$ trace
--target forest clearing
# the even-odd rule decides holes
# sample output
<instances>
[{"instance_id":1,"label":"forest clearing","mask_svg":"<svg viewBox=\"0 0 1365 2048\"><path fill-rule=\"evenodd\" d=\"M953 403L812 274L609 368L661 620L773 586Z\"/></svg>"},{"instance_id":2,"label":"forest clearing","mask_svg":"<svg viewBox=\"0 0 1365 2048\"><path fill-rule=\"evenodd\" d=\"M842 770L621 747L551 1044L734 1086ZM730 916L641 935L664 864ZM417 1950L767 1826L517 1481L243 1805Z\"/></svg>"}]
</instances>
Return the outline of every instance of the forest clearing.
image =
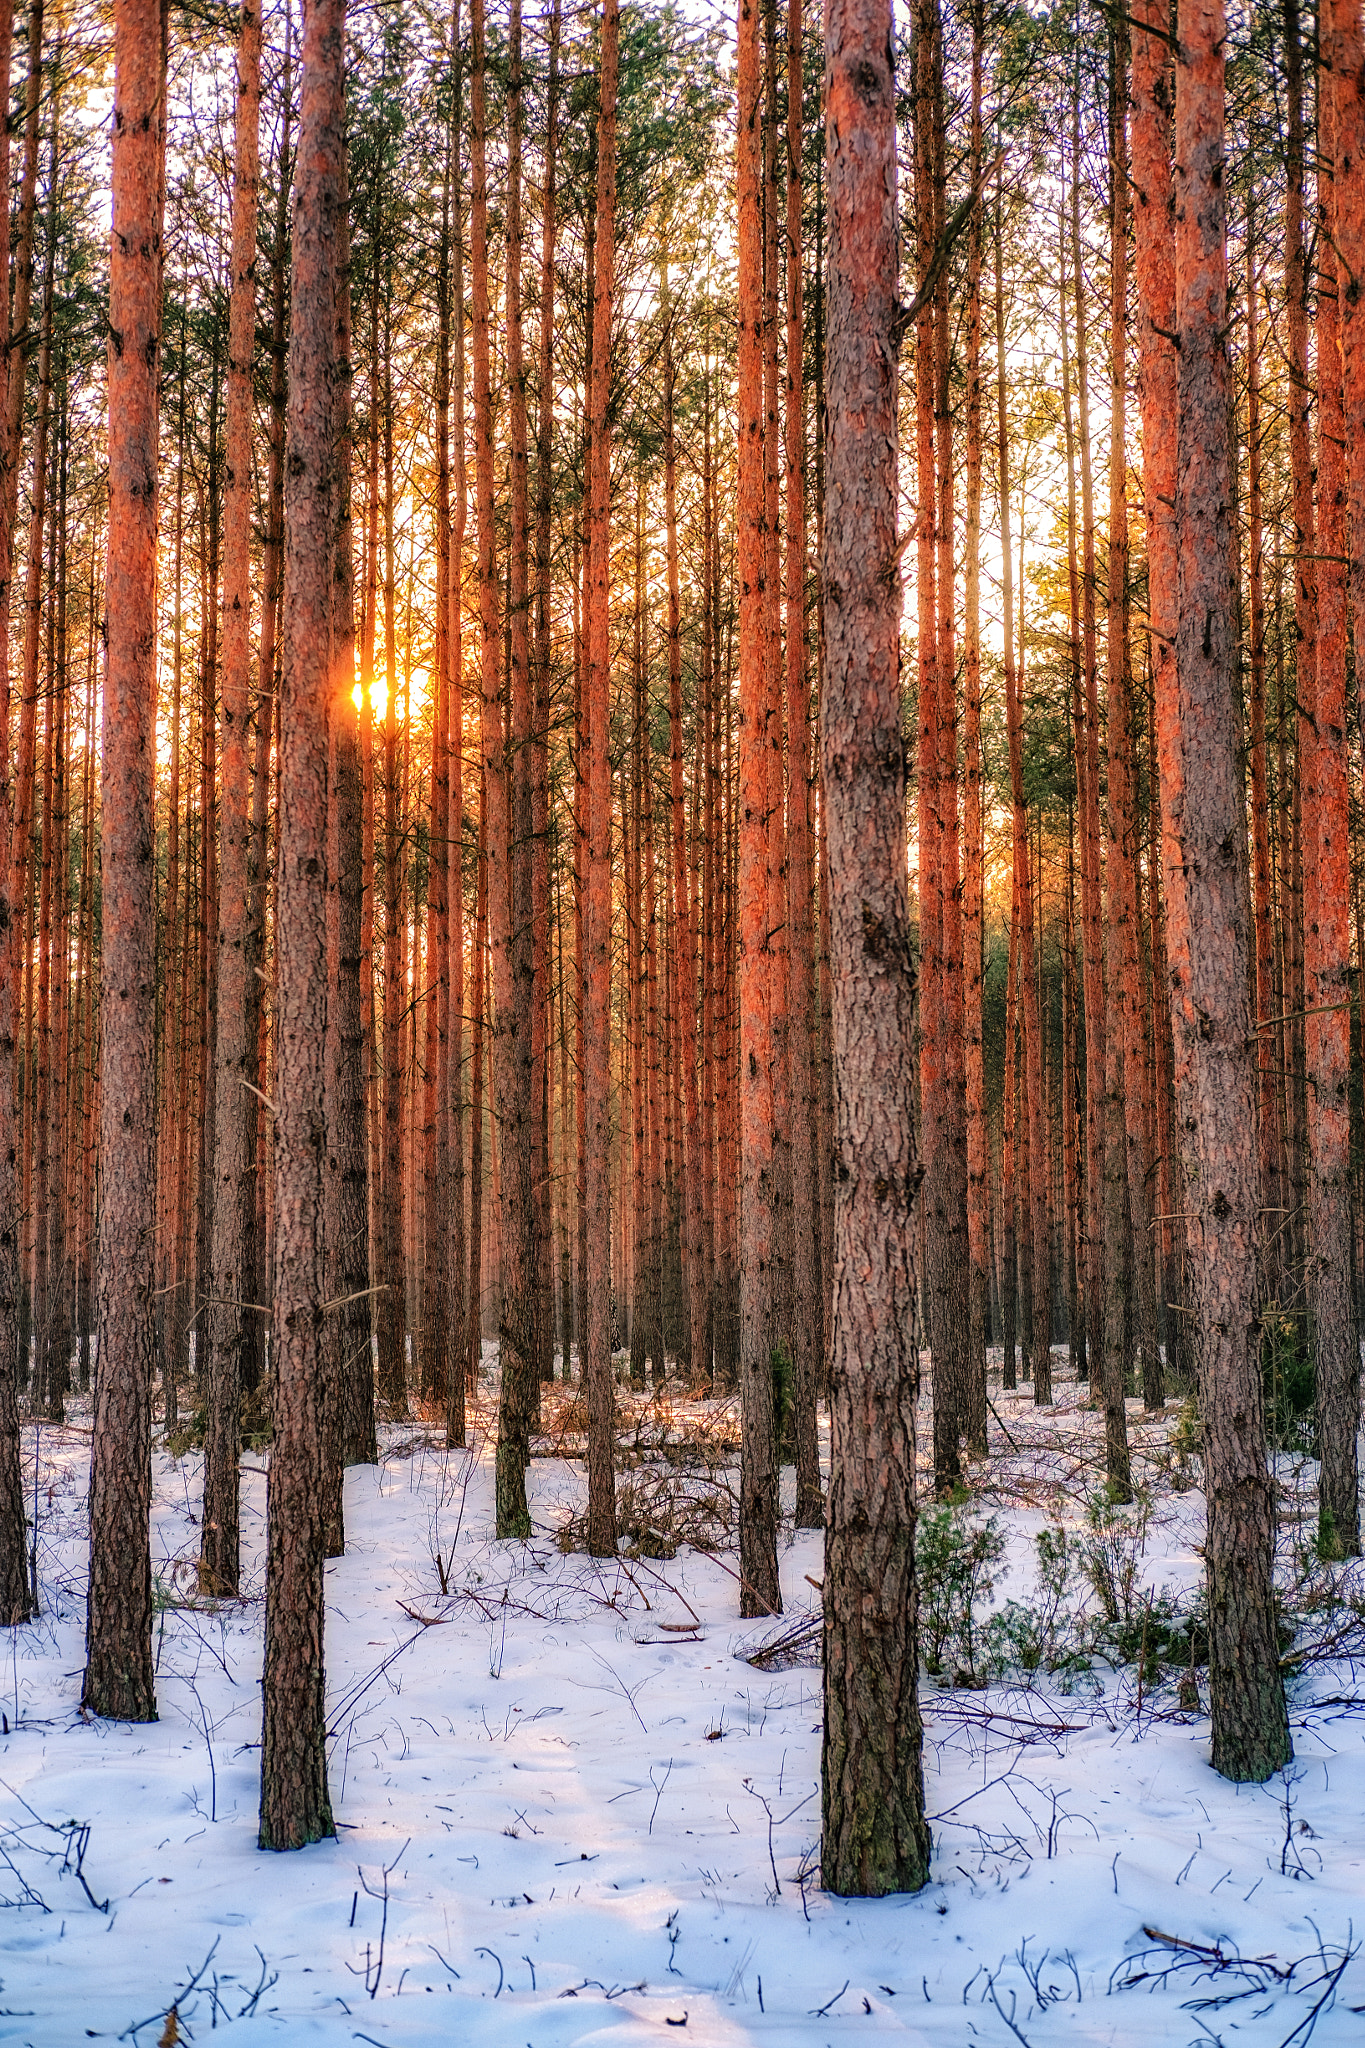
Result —
<instances>
[{"instance_id":1,"label":"forest clearing","mask_svg":"<svg viewBox=\"0 0 1365 2048\"><path fill-rule=\"evenodd\" d=\"M264 1484L257 1455L244 1467L244 1595L219 1603L196 1593L199 1456L154 1456L157 1724L116 1727L79 1712L88 1442L76 1429L43 1428L38 1446L40 1621L13 1636L0 1749L0 2039L158 2041L174 2002L183 2038L522 2044L697 2042L827 2044L868 2035L934 2043L1066 2043L1359 2041L1362 2026L1365 1760L1364 1619L1340 1608L1304 1622L1299 1644L1337 1636L1336 1653L1300 1659L1290 1686L1296 1762L1264 1787L1230 1786L1207 1769L1208 1715L1190 1706L1168 1643L1145 1675L1053 1610L1049 1653L1091 1667L986 1677L989 1612L1049 1606L1037 1571L1037 1534L1061 1526L1079 1552L1103 1475L1102 1422L1059 1371L1053 1410L993 1383L992 1462L974 1475L968 1527L994 1517L1004 1543L975 1599L978 1670L951 1684L965 1647L955 1621L943 1678L924 1687L926 1793L935 1849L928 1886L912 1899L839 1900L819 1885L819 1533L783 1537L784 1621L736 1622L734 1404L623 1396L621 1462L650 1492L656 1541L627 1540L619 1563L562 1548L559 1534L585 1506L569 1391L549 1396L531 1470L532 1539L511 1546L493 1541L491 1346L464 1452L422 1423L385 1427L379 1463L347 1476L348 1554L328 1567L328 1745L338 1839L298 1860L257 1853ZM1151 1497L1142 1538L1099 1545L1118 1581L1135 1564L1126 1646L1168 1605L1187 1615L1199 1604L1202 1500L1174 1407L1161 1421L1134 1417L1135 1470ZM1312 1461L1280 1459L1281 1579L1305 1598L1304 1532L1315 1516ZM1093 1585L1076 1569L1060 1604L1104 1619ZM703 1519L715 1552L671 1545ZM762 1645L790 1640L806 1616L805 1647L763 1658Z\"/></svg>"}]
</instances>

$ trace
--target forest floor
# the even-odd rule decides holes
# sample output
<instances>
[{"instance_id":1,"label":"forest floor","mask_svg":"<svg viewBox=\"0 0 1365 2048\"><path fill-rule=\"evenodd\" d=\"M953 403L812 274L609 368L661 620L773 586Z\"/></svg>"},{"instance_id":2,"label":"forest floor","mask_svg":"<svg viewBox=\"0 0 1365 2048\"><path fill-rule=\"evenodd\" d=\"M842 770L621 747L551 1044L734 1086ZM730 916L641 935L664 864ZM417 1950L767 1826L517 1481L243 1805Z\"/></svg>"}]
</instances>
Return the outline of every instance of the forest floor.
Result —
<instances>
[{"instance_id":1,"label":"forest floor","mask_svg":"<svg viewBox=\"0 0 1365 2048\"><path fill-rule=\"evenodd\" d=\"M769 2042L823 2048L884 2034L924 2044L1211 2043L1293 2048L1365 2040L1365 1688L1351 1664L1359 1624L1339 1606L1317 1630L1339 1654L1295 1655L1290 1694L1296 1762L1266 1786L1231 1786L1209 1768L1207 1720L1178 1674L1105 1661L982 1689L925 1682L925 1783L934 1841L932 1881L920 1895L870 1902L826 1896L818 1886L820 1715L819 1650L790 1631L818 1608L820 1534L783 1538L784 1623L737 1621L736 1560L730 1544L738 1418L721 1404L623 1396L622 1497L636 1555L599 1565L571 1547L584 1493L572 1389L549 1392L532 1480L534 1540L492 1541L491 1370L476 1405L473 1449L446 1453L433 1427L387 1426L379 1465L347 1474L347 1555L328 1568L327 1663L336 1841L287 1857L257 1851L265 1474L259 1452L244 1461L245 1598L212 1604L194 1594L200 1460L153 1454L158 1723L116 1727L81 1716L89 1414L73 1401L68 1428L24 1427L25 1468L37 1507L41 1617L0 1647L0 2040L40 2044L234 2038L532 2048ZM1009 1595L1038 1602L1039 1531L1104 1536L1128 1614L1150 1629L1199 1583L1203 1503L1173 1404L1157 1422L1129 1404L1144 1505L1119 1528L1097 1511L1102 1424L1068 1376L1051 1411L1001 1387L992 1373L992 1457L953 1528L991 1531L970 1630ZM1286 1573L1312 1514L1310 1463L1280 1460ZM759 1669L747 1659L781 1635L789 1645Z\"/></svg>"}]
</instances>

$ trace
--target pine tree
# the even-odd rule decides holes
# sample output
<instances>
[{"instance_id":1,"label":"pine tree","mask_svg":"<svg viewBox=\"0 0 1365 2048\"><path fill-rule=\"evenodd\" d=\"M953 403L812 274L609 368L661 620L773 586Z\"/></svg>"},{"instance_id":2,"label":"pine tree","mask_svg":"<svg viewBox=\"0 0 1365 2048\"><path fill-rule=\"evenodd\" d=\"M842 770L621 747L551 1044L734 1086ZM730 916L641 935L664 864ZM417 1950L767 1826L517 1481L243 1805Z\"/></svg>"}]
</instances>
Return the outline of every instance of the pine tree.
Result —
<instances>
[{"instance_id":1,"label":"pine tree","mask_svg":"<svg viewBox=\"0 0 1365 2048\"><path fill-rule=\"evenodd\" d=\"M822 1875L827 1890L864 1896L919 1889L929 1875L917 1685L914 1422L919 1359L914 1321L917 1166L913 1139L912 978L897 644L900 604L896 565L896 239L895 104L889 10L877 0L833 0L827 17L826 88L830 244L825 569L827 666L822 706L822 750L828 823L837 1109L834 1344L831 1379L831 1481L826 1530Z\"/></svg>"},{"instance_id":2,"label":"pine tree","mask_svg":"<svg viewBox=\"0 0 1365 2048\"><path fill-rule=\"evenodd\" d=\"M260 1824L261 1847L287 1850L335 1834L327 1782L323 1626L323 1324L327 1279L324 1237L326 946L328 742L338 640L333 593L342 498L337 485L336 407L337 274L345 248L345 0L312 0L304 27L293 243L285 500L286 548L282 642L279 856L276 920L278 1046L275 1081L274 1425L267 1510L267 1569Z\"/></svg>"},{"instance_id":3,"label":"pine tree","mask_svg":"<svg viewBox=\"0 0 1365 2048\"><path fill-rule=\"evenodd\" d=\"M150 1460L153 1323L155 1003L153 775L156 689L156 552L159 425L157 380L162 318L166 44L168 12L163 0L120 0L116 9L109 329L109 514L102 776L102 891L100 1137L102 1182L96 1279L97 1357L90 1504L91 1554L83 1706L106 1719L156 1719L151 1640Z\"/></svg>"},{"instance_id":4,"label":"pine tree","mask_svg":"<svg viewBox=\"0 0 1365 2048\"><path fill-rule=\"evenodd\" d=\"M1257 1252L1259 1194L1254 1126L1254 1051L1249 1028L1244 819L1232 722L1237 644L1229 525L1232 501L1227 425L1230 376L1223 189L1225 18L1221 0L1183 0L1180 10L1175 130L1175 332L1179 334L1175 508L1178 573L1175 691L1157 699L1165 852L1168 963L1203 1415L1208 1514L1207 1552L1213 1766L1230 1779L1261 1782L1286 1763L1291 1753L1275 1626L1272 1493L1266 1460L1259 1351Z\"/></svg>"}]
</instances>

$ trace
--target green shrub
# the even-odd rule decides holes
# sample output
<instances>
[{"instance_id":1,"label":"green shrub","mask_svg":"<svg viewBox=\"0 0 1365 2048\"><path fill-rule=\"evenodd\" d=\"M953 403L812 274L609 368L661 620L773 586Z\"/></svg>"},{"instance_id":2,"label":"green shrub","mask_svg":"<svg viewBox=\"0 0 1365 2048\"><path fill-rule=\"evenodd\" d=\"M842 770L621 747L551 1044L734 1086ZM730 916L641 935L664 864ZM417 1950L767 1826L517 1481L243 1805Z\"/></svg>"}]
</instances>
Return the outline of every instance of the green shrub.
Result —
<instances>
[{"instance_id":1,"label":"green shrub","mask_svg":"<svg viewBox=\"0 0 1365 2048\"><path fill-rule=\"evenodd\" d=\"M927 1669L933 1676L948 1675L954 1684L976 1686L986 1683L986 1631L976 1612L994 1590L996 1571L1005 1549L1005 1539L995 1516L975 1521L960 1498L929 1509L919 1520L916 1547L921 1647Z\"/></svg>"}]
</instances>

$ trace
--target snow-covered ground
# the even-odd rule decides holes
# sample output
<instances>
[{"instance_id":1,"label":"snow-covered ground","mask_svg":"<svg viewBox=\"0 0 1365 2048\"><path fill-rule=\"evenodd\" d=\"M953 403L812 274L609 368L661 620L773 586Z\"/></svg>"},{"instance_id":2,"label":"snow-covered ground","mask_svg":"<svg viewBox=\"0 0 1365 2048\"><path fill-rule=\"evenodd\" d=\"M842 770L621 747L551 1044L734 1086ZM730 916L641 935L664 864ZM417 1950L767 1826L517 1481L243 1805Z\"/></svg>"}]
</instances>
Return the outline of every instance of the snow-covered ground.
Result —
<instances>
[{"instance_id":1,"label":"snow-covered ground","mask_svg":"<svg viewBox=\"0 0 1365 2048\"><path fill-rule=\"evenodd\" d=\"M1265 1787L1232 1787L1209 1769L1206 1722L1109 1675L1102 1693L926 1691L926 1793L934 1834L933 1882L917 1897L849 1902L818 1889L820 1672L804 1666L766 1674L744 1660L775 1626L737 1621L735 1558L683 1549L675 1558L602 1565L558 1548L556 1530L583 1502L582 1466L562 1457L532 1465L534 1542L493 1542L491 1447L445 1454L431 1431L389 1429L380 1465L347 1476L347 1555L328 1569L327 1661L336 1842L282 1857L256 1850L264 1470L251 1455L243 1479L248 1598L210 1611L190 1599L200 1461L154 1459L158 1724L114 1727L81 1717L88 1434L25 1428L24 1451L40 1514L41 1619L0 1642L0 2040L39 2044L232 2038L542 2048L769 2042L816 2048L883 2035L927 2043L1247 2043L1266 2048L1365 2042L1365 1955L1343 1957L1365 1932L1365 1699L1340 1664L1294 1681L1294 1767ZM995 1597L1028 1592L1034 1534L1060 1499L1075 1517L1100 1441L1071 1384L1046 1417L994 1378L992 1437L1006 1454L987 1495L1009 1537L1011 1570ZM1198 1580L1199 1493L1160 1491L1142 1570L1151 1587ZM786 1540L781 1582L790 1615L814 1607L820 1536ZM1165 1435L1134 1428L1154 1472Z\"/></svg>"}]
</instances>

